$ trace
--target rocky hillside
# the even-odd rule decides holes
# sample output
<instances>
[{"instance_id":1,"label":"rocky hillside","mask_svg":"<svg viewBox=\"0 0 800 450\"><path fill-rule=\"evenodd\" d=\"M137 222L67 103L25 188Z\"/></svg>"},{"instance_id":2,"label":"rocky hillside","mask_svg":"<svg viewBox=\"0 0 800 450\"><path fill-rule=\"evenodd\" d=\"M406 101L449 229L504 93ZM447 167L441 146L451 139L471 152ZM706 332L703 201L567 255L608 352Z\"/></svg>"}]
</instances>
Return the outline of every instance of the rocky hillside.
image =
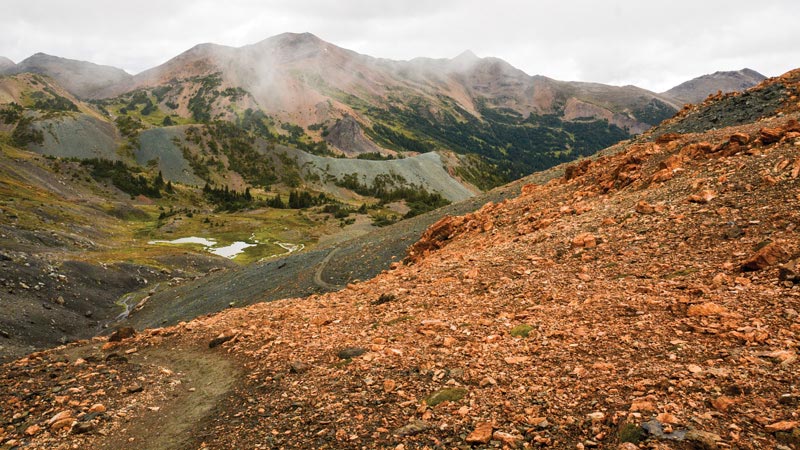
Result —
<instances>
[{"instance_id":1,"label":"rocky hillside","mask_svg":"<svg viewBox=\"0 0 800 450\"><path fill-rule=\"evenodd\" d=\"M395 177L397 186L414 186L432 193L437 192L450 201L462 200L478 190L471 183L476 177L468 172L476 167L468 157L441 157L436 152L395 160L395 156L381 156L377 150L362 156L374 156L374 160L362 159L350 160L333 156L322 140L314 141L296 126L288 133L282 135L266 115L248 108L244 118L231 117L235 121L224 121L217 117L214 125L193 121L192 112L171 114L156 105L161 101L170 103L170 95L161 90L163 97L160 101L157 93L137 91L107 101L86 103L76 98L50 77L29 73L0 77L0 131L9 133L13 145L50 157L111 160L160 171L165 180L201 188L206 182L242 191L248 187L267 189L306 188L329 194L341 200L364 200L359 194L340 186L343 176L352 175L367 188L372 186L376 176ZM221 108L244 107L248 105L223 96L218 102L228 102ZM202 95L205 80L196 83ZM203 96L207 106L215 102Z\"/></svg>"},{"instance_id":2,"label":"rocky hillside","mask_svg":"<svg viewBox=\"0 0 800 450\"><path fill-rule=\"evenodd\" d=\"M275 122L277 129L299 128L313 138L324 138L333 150L349 155L368 153L416 153L444 149L464 154L472 152L497 165L508 180L593 152L656 124L675 113L678 106L669 99L633 86L618 87L589 83L562 82L541 76L530 76L497 58L480 58L468 52L452 59L397 61L374 58L332 45L310 34L285 33L241 48L201 44L160 65L93 94L94 98L113 98L135 91L158 92L159 107L194 116L195 120L219 118L230 120L247 108L260 109ZM200 112L198 97L217 91Z\"/></svg>"},{"instance_id":3,"label":"rocky hillside","mask_svg":"<svg viewBox=\"0 0 800 450\"><path fill-rule=\"evenodd\" d=\"M117 151L122 142L121 137L113 120L103 115L92 106L81 101L50 77L28 72L15 75L0 76L0 111L4 112L0 119L0 131L8 131L11 136L11 143L20 148L26 148L41 154L60 157L119 159Z\"/></svg>"},{"instance_id":4,"label":"rocky hillside","mask_svg":"<svg viewBox=\"0 0 800 450\"><path fill-rule=\"evenodd\" d=\"M743 91L758 84L767 77L751 69L746 68L736 71L721 71L701 76L680 84L661 94L681 104L702 102L707 97L721 91L722 93L737 92Z\"/></svg>"},{"instance_id":5,"label":"rocky hillside","mask_svg":"<svg viewBox=\"0 0 800 450\"><path fill-rule=\"evenodd\" d=\"M520 196L437 222L409 250L407 259L371 280L350 285L336 293L265 303L137 333L123 328L111 336L38 353L0 367L3 430L0 439L5 446L104 448L265 448L653 448L799 448L796 374L800 327L800 276L797 270L800 174L800 70L763 83L758 89L777 89L783 93L775 110L747 123L684 134L668 133L660 128L566 169L563 178L523 187ZM735 93L684 109L669 125L702 121L706 112L739 96Z\"/></svg>"},{"instance_id":6,"label":"rocky hillside","mask_svg":"<svg viewBox=\"0 0 800 450\"><path fill-rule=\"evenodd\" d=\"M36 73L50 77L73 94L81 98L90 98L97 92L109 86L123 82L132 76L121 69L114 67L94 64L89 62L68 59L41 53L36 53L15 65L4 68L0 67L0 74Z\"/></svg>"}]
</instances>

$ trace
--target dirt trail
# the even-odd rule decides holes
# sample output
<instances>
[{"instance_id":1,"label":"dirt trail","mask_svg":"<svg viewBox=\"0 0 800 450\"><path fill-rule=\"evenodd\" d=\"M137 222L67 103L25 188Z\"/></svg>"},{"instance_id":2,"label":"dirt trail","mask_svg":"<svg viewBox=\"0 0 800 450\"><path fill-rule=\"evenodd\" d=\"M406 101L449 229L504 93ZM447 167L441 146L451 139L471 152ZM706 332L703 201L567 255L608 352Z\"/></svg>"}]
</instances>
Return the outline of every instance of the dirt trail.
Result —
<instances>
[{"instance_id":1,"label":"dirt trail","mask_svg":"<svg viewBox=\"0 0 800 450\"><path fill-rule=\"evenodd\" d=\"M317 268L314 275L314 282L320 287L327 290L332 291L338 290L342 288L342 286L331 284L327 282L322 278L324 270L329 262L335 255L339 249L334 246L328 254L320 263Z\"/></svg>"},{"instance_id":2,"label":"dirt trail","mask_svg":"<svg viewBox=\"0 0 800 450\"><path fill-rule=\"evenodd\" d=\"M145 350L131 358L132 363L153 366L180 374L181 385L172 393L158 411L153 411L143 417L136 417L120 431L112 435L100 448L111 450L125 448L135 448L143 450L156 450L196 448L194 444L208 419L212 417L214 410L226 397L231 390L238 376L238 370L231 361L220 354L209 350L156 348Z\"/></svg>"}]
</instances>

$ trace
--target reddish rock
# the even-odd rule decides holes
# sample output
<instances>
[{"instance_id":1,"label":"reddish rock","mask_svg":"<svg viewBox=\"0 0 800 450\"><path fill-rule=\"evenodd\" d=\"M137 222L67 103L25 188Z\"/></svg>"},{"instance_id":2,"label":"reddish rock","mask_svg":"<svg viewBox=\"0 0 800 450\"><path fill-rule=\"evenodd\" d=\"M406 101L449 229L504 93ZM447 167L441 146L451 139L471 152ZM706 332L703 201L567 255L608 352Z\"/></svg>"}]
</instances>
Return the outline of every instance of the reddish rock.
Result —
<instances>
[{"instance_id":1,"label":"reddish rock","mask_svg":"<svg viewBox=\"0 0 800 450\"><path fill-rule=\"evenodd\" d=\"M49 419L47 423L48 426L52 426L55 423L61 420L72 417L72 412L68 410L64 410L59 412Z\"/></svg>"},{"instance_id":2,"label":"reddish rock","mask_svg":"<svg viewBox=\"0 0 800 450\"><path fill-rule=\"evenodd\" d=\"M664 160L659 164L659 168L668 170L672 171L680 167L686 159L680 154L675 154L670 156Z\"/></svg>"},{"instance_id":3,"label":"reddish rock","mask_svg":"<svg viewBox=\"0 0 800 450\"><path fill-rule=\"evenodd\" d=\"M689 201L693 203L705 204L710 202L712 200L717 197L717 193L713 191L709 190L704 190L699 193L694 194L689 197Z\"/></svg>"},{"instance_id":4,"label":"reddish rock","mask_svg":"<svg viewBox=\"0 0 800 450\"><path fill-rule=\"evenodd\" d=\"M654 173L651 179L651 183L661 183L670 180L674 177L675 173L671 170L667 169L663 169Z\"/></svg>"},{"instance_id":5,"label":"reddish rock","mask_svg":"<svg viewBox=\"0 0 800 450\"><path fill-rule=\"evenodd\" d=\"M656 210L654 206L646 201L642 200L637 203L635 207L635 211L641 214L653 214Z\"/></svg>"},{"instance_id":6,"label":"reddish rock","mask_svg":"<svg viewBox=\"0 0 800 450\"><path fill-rule=\"evenodd\" d=\"M800 266L800 258L795 258L779 267L779 279L782 281L788 281L794 283L800 283L800 269L797 267Z\"/></svg>"},{"instance_id":7,"label":"reddish rock","mask_svg":"<svg viewBox=\"0 0 800 450\"><path fill-rule=\"evenodd\" d=\"M522 187L521 190L522 195L529 195L535 192L541 188L541 186L536 184L530 183L532 184L527 184Z\"/></svg>"},{"instance_id":8,"label":"reddish rock","mask_svg":"<svg viewBox=\"0 0 800 450\"><path fill-rule=\"evenodd\" d=\"M729 142L744 145L748 144L750 141L750 136L746 134L741 132L737 132L737 133L732 134L729 139Z\"/></svg>"},{"instance_id":9,"label":"reddish rock","mask_svg":"<svg viewBox=\"0 0 800 450\"><path fill-rule=\"evenodd\" d=\"M296 360L289 363L289 369L290 373L299 374L303 373L309 370L310 365L300 360Z\"/></svg>"},{"instance_id":10,"label":"reddish rock","mask_svg":"<svg viewBox=\"0 0 800 450\"><path fill-rule=\"evenodd\" d=\"M692 305L688 308L687 313L688 316L715 316L727 314L728 310L725 308L712 302L705 302L707 303Z\"/></svg>"},{"instance_id":11,"label":"reddish rock","mask_svg":"<svg viewBox=\"0 0 800 450\"><path fill-rule=\"evenodd\" d=\"M665 144L676 140L681 138L682 136L681 134L675 133L666 133L657 137L655 141L658 144Z\"/></svg>"},{"instance_id":12,"label":"reddish rock","mask_svg":"<svg viewBox=\"0 0 800 450\"><path fill-rule=\"evenodd\" d=\"M209 342L208 347L210 348L214 348L224 343L229 341L235 337L235 334L220 334Z\"/></svg>"},{"instance_id":13,"label":"reddish rock","mask_svg":"<svg viewBox=\"0 0 800 450\"><path fill-rule=\"evenodd\" d=\"M795 119L790 119L784 126L783 128L787 133L792 132L800 132L800 122L799 122Z\"/></svg>"},{"instance_id":14,"label":"reddish rock","mask_svg":"<svg viewBox=\"0 0 800 450\"><path fill-rule=\"evenodd\" d=\"M489 442L492 438L493 432L494 427L492 423L486 422L479 422L473 432L469 434L466 438L466 442L469 443L485 444Z\"/></svg>"},{"instance_id":15,"label":"reddish rock","mask_svg":"<svg viewBox=\"0 0 800 450\"><path fill-rule=\"evenodd\" d=\"M76 422L76 419L72 417L68 417L55 422L50 425L50 430L57 431L62 429L69 428Z\"/></svg>"},{"instance_id":16,"label":"reddish rock","mask_svg":"<svg viewBox=\"0 0 800 450\"><path fill-rule=\"evenodd\" d=\"M572 164L565 168L565 173L564 178L568 181L578 177L586 173L592 164L591 160L587 159L582 161L578 163Z\"/></svg>"},{"instance_id":17,"label":"reddish rock","mask_svg":"<svg viewBox=\"0 0 800 450\"><path fill-rule=\"evenodd\" d=\"M721 412L725 412L737 403L736 399L730 397L724 396L719 397L711 400L710 402L713 407Z\"/></svg>"},{"instance_id":18,"label":"reddish rock","mask_svg":"<svg viewBox=\"0 0 800 450\"><path fill-rule=\"evenodd\" d=\"M511 448L517 448L523 438L522 436L513 435L509 433L500 431L495 431L492 436L493 440L499 441Z\"/></svg>"},{"instance_id":19,"label":"reddish rock","mask_svg":"<svg viewBox=\"0 0 800 450\"><path fill-rule=\"evenodd\" d=\"M784 129L778 127L774 128L763 128L759 131L760 135L760 139L763 144L771 144L780 141L785 133Z\"/></svg>"},{"instance_id":20,"label":"reddish rock","mask_svg":"<svg viewBox=\"0 0 800 450\"><path fill-rule=\"evenodd\" d=\"M597 243L597 239L593 234L589 233L579 233L572 241L572 248L592 248L596 247Z\"/></svg>"},{"instance_id":21,"label":"reddish rock","mask_svg":"<svg viewBox=\"0 0 800 450\"><path fill-rule=\"evenodd\" d=\"M657 415L656 420L664 424L676 425L680 423L680 420L674 415L670 413L661 413Z\"/></svg>"},{"instance_id":22,"label":"reddish rock","mask_svg":"<svg viewBox=\"0 0 800 450\"><path fill-rule=\"evenodd\" d=\"M770 243L759 250L746 261L742 266L742 271L756 271L761 270L779 263L789 257L788 254L784 248L779 243Z\"/></svg>"},{"instance_id":23,"label":"reddish rock","mask_svg":"<svg viewBox=\"0 0 800 450\"><path fill-rule=\"evenodd\" d=\"M453 237L456 232L465 222L465 217L460 217L446 216L441 219L429 227L417 242L409 248L408 255L409 262L417 262L425 253L439 249L445 246L447 241Z\"/></svg>"},{"instance_id":24,"label":"reddish rock","mask_svg":"<svg viewBox=\"0 0 800 450\"><path fill-rule=\"evenodd\" d=\"M784 431L789 431L797 427L800 427L800 422L796 421L779 421L781 422L776 422L765 426L766 431L772 433Z\"/></svg>"},{"instance_id":25,"label":"reddish rock","mask_svg":"<svg viewBox=\"0 0 800 450\"><path fill-rule=\"evenodd\" d=\"M630 411L633 412L652 412L656 411L656 407L651 401L645 400L636 400L631 404Z\"/></svg>"},{"instance_id":26,"label":"reddish rock","mask_svg":"<svg viewBox=\"0 0 800 450\"><path fill-rule=\"evenodd\" d=\"M102 404L97 403L99 404L96 404L92 405L88 411L90 413L102 413L106 411L106 407Z\"/></svg>"}]
</instances>

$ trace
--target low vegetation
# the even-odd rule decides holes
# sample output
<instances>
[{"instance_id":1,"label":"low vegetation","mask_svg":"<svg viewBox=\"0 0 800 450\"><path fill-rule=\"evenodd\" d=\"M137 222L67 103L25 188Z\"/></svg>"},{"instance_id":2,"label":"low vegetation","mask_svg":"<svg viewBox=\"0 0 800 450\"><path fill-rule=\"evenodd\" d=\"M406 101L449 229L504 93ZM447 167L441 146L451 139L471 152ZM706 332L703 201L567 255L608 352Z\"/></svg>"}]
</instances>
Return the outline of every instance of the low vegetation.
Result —
<instances>
[{"instance_id":1,"label":"low vegetation","mask_svg":"<svg viewBox=\"0 0 800 450\"><path fill-rule=\"evenodd\" d=\"M112 161L104 159L89 159L79 160L80 164L89 168L91 176L99 181L109 181L120 190L132 196L143 195L152 198L161 198L163 190L172 191L172 187L171 183L165 183L160 171L152 180L137 168L133 166L130 166L121 161Z\"/></svg>"},{"instance_id":2,"label":"low vegetation","mask_svg":"<svg viewBox=\"0 0 800 450\"><path fill-rule=\"evenodd\" d=\"M404 217L409 218L450 204L450 202L437 193L431 193L422 187L406 181L402 176L395 174L381 174L376 176L369 186L359 180L358 174L352 173L345 175L334 183L338 186L349 189L361 195L373 197L379 199L381 205L397 201L404 200L410 209Z\"/></svg>"}]
</instances>

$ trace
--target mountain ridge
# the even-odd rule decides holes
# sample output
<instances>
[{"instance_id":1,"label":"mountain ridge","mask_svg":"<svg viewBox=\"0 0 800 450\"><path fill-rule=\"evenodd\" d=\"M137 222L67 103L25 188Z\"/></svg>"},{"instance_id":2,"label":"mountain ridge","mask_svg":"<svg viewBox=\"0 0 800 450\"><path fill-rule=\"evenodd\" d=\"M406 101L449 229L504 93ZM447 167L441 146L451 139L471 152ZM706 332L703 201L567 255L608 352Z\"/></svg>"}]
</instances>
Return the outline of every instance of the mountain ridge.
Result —
<instances>
[{"instance_id":1,"label":"mountain ridge","mask_svg":"<svg viewBox=\"0 0 800 450\"><path fill-rule=\"evenodd\" d=\"M746 68L735 71L718 71L713 73L700 76L682 83L660 94L684 103L696 103L701 101L710 95L715 94L719 91L726 93L734 91L740 91L752 87L767 78L765 76L749 68Z\"/></svg>"},{"instance_id":2,"label":"mountain ridge","mask_svg":"<svg viewBox=\"0 0 800 450\"><path fill-rule=\"evenodd\" d=\"M332 150L350 156L365 152L387 155L424 152L439 149L478 155L486 162L496 166L507 180L581 156L585 156L627 136L635 135L671 116L683 104L671 96L632 86L612 86L598 83L555 80L541 75L529 75L500 58L480 57L468 50L450 59L415 58L404 62L364 55L329 43L310 33L283 33L238 48L210 43L196 45L160 65L133 75L119 75L115 82L108 76L89 94L84 88L76 95L104 102L141 91L152 95L158 91L156 108L167 114L191 115L194 121L224 120L237 121L245 110L261 110L278 128L299 126L311 139L326 141ZM326 133L344 118L349 130L329 139ZM58 81L80 71L74 68L64 76L51 67L49 75ZM75 85L65 78L65 86ZM98 69L86 66L84 72Z\"/></svg>"}]
</instances>

